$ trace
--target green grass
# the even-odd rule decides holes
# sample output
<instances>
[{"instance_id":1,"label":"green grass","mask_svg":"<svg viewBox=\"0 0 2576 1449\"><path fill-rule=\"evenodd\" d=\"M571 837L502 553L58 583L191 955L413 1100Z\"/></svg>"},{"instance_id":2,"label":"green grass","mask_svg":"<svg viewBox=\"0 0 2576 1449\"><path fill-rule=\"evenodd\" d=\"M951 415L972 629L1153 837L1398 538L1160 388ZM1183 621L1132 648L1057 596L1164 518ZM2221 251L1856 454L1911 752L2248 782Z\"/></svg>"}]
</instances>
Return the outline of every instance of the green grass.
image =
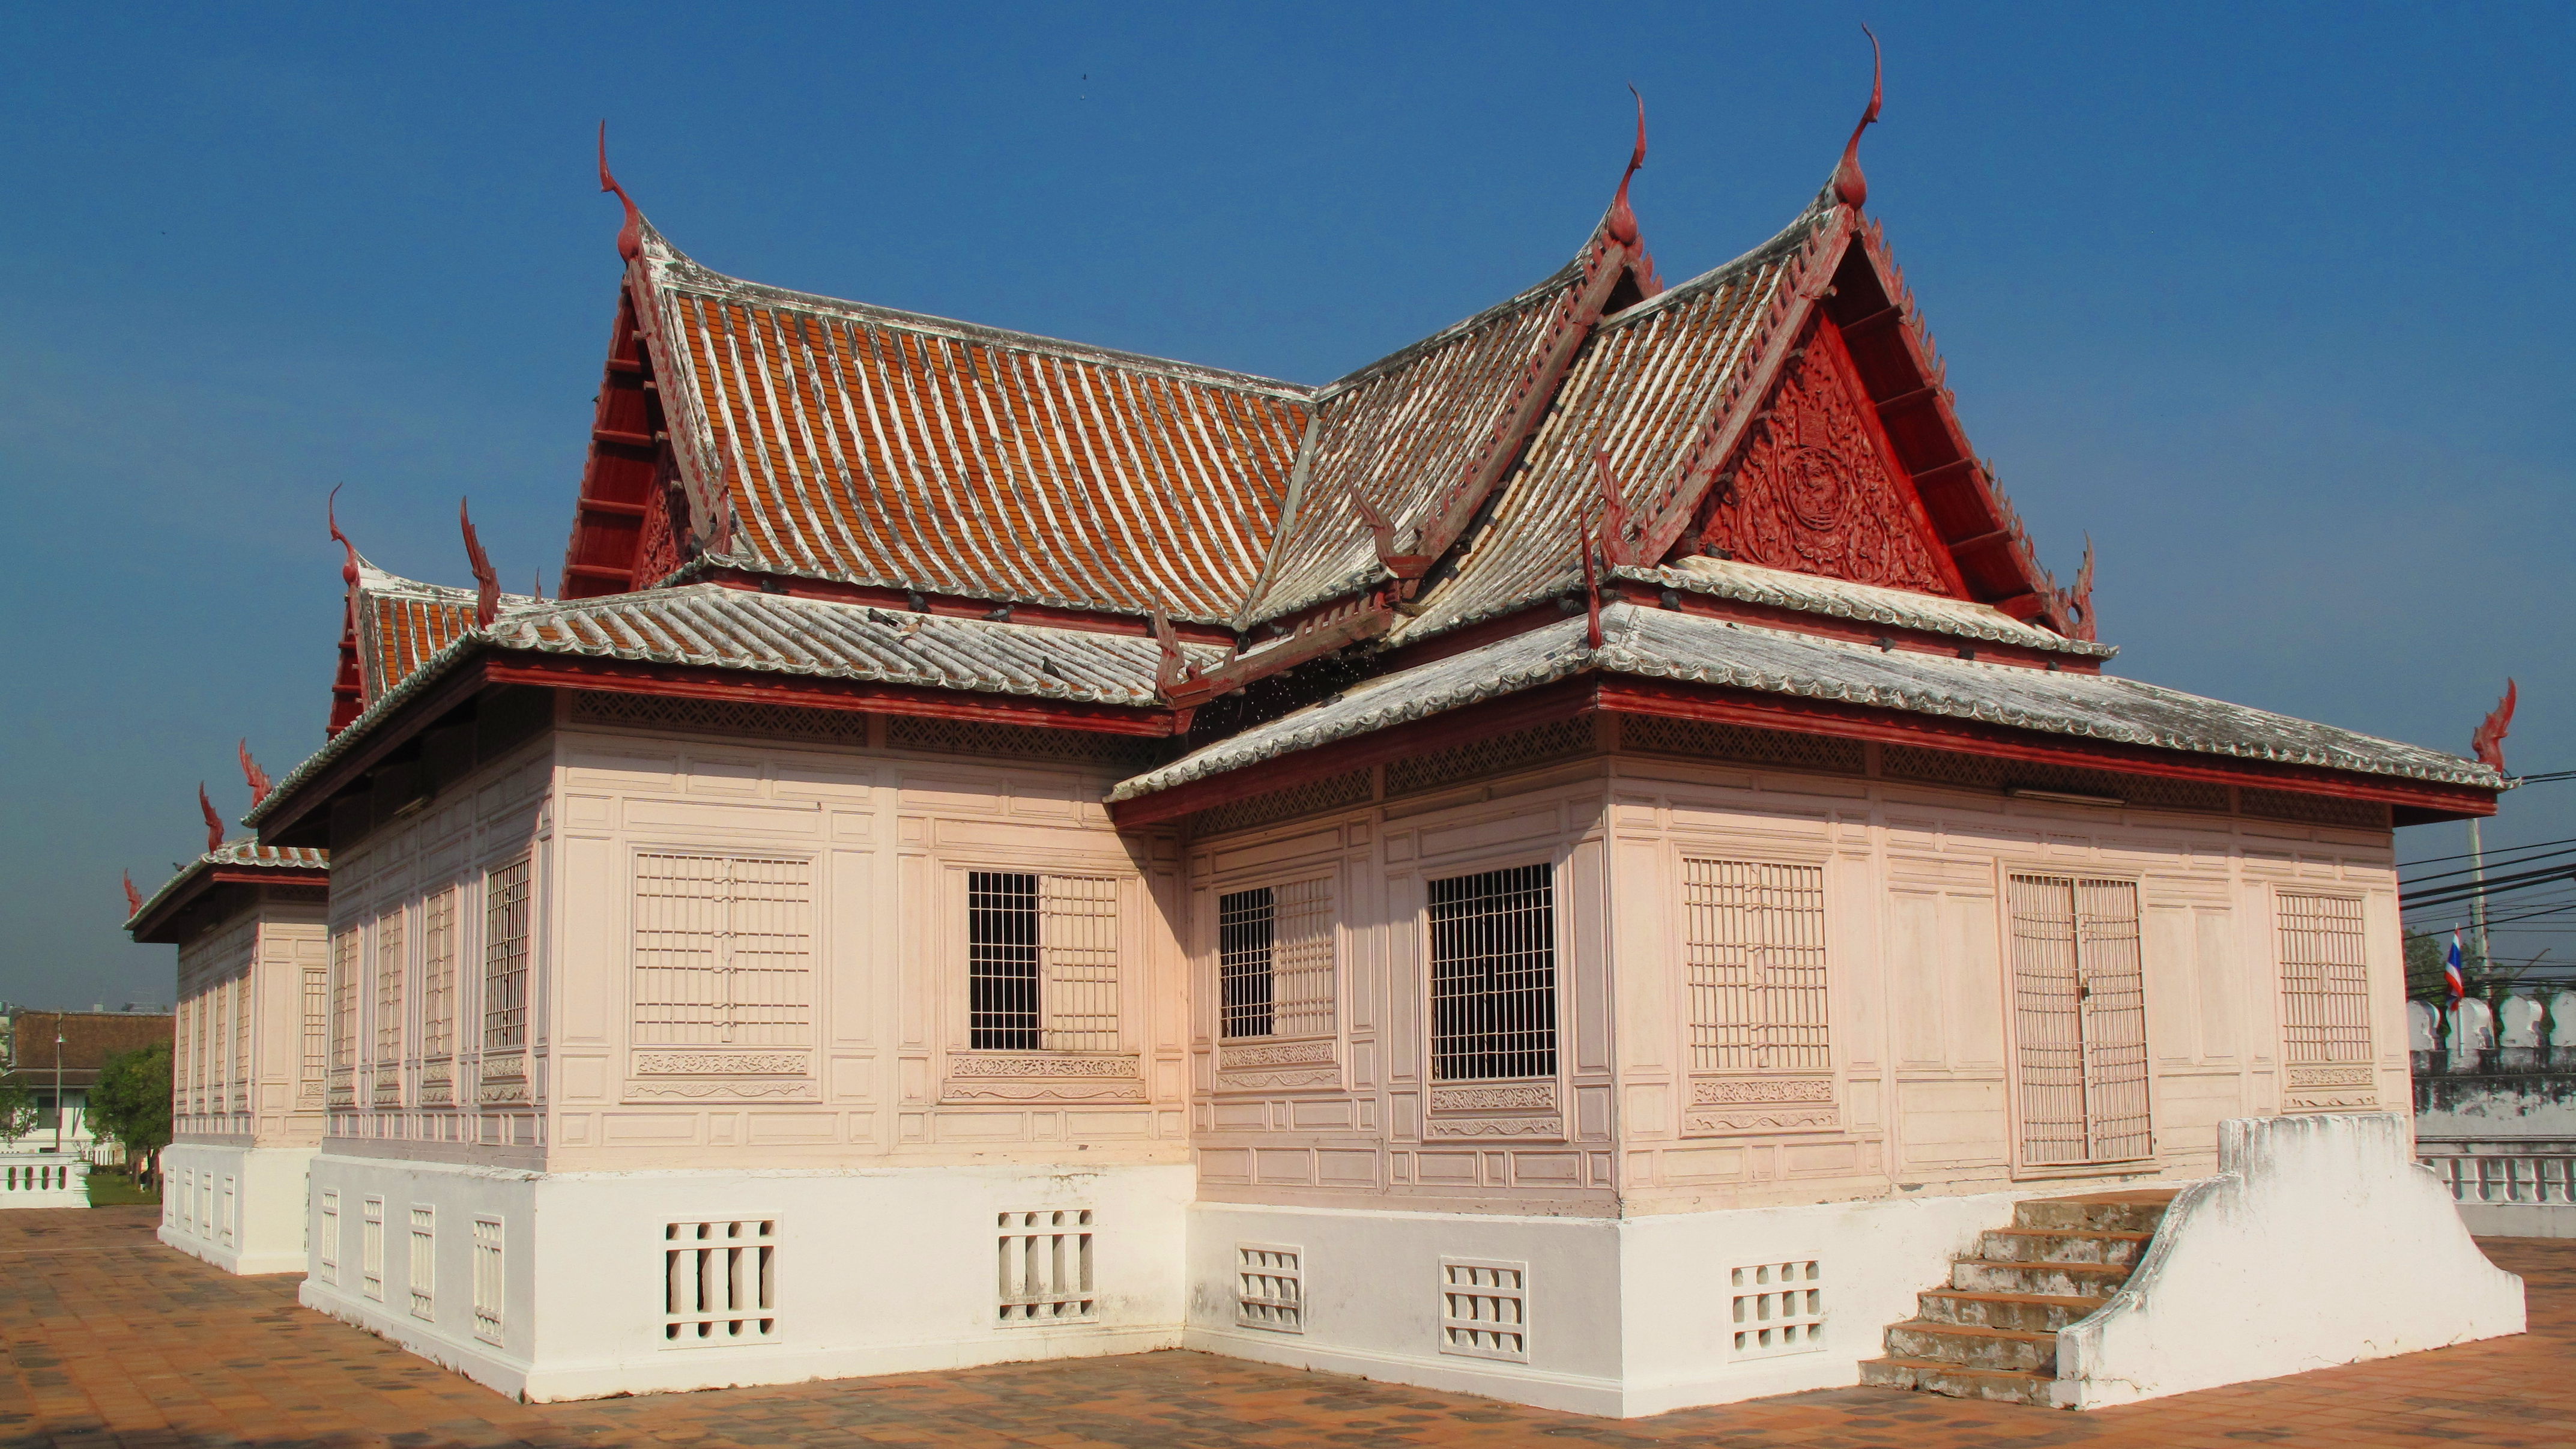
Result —
<instances>
[{"instance_id":1,"label":"green grass","mask_svg":"<svg viewBox=\"0 0 2576 1449\"><path fill-rule=\"evenodd\" d=\"M162 1201L158 1190L140 1187L131 1175L94 1169L85 1180L91 1207L138 1205L157 1205Z\"/></svg>"}]
</instances>

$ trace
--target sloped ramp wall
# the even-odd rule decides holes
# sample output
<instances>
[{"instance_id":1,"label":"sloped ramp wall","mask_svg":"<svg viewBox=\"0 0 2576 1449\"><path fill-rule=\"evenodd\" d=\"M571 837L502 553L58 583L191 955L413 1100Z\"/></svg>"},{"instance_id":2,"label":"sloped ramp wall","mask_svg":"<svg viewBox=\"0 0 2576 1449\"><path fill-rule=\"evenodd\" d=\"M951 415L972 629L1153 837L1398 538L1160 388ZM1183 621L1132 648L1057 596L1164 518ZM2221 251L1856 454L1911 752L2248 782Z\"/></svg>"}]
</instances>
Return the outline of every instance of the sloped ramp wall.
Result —
<instances>
[{"instance_id":1,"label":"sloped ramp wall","mask_svg":"<svg viewBox=\"0 0 2576 1449\"><path fill-rule=\"evenodd\" d=\"M2411 1123L2394 1114L2328 1114L2221 1122L2218 1175L2190 1185L2175 1199L2139 1269L2106 1307L2058 1334L2059 1399L2070 1407L2094 1408L2517 1333L2525 1329L2523 1283L2489 1263L2469 1236L2447 1191L2412 1157Z\"/></svg>"}]
</instances>

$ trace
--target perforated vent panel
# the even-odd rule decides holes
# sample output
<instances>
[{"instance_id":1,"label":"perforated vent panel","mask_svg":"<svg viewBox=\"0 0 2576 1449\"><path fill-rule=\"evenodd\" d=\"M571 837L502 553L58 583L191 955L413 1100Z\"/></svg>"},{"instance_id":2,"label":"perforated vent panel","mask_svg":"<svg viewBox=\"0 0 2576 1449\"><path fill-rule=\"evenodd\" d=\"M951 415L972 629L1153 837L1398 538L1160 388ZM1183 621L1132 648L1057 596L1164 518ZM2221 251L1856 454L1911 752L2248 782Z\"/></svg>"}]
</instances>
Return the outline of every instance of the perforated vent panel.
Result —
<instances>
[{"instance_id":1,"label":"perforated vent panel","mask_svg":"<svg viewBox=\"0 0 2576 1449\"><path fill-rule=\"evenodd\" d=\"M2352 800L2294 792L2249 788L2241 790L2242 806L2245 814L2280 820L2367 829L2391 829L2391 808L2384 803Z\"/></svg>"},{"instance_id":2,"label":"perforated vent panel","mask_svg":"<svg viewBox=\"0 0 2576 1449\"><path fill-rule=\"evenodd\" d=\"M823 740L863 747L867 742L870 716L854 712L624 694L576 693L572 697L571 720L577 724L629 726L721 735L759 735Z\"/></svg>"},{"instance_id":3,"label":"perforated vent panel","mask_svg":"<svg viewBox=\"0 0 2576 1449\"><path fill-rule=\"evenodd\" d=\"M1651 716L1627 716L1621 722L1621 747L1638 752L1711 759L1832 773L1859 774L1865 769L1865 747L1860 741L1716 723Z\"/></svg>"},{"instance_id":4,"label":"perforated vent panel","mask_svg":"<svg viewBox=\"0 0 2576 1449\"><path fill-rule=\"evenodd\" d=\"M888 743L891 748L994 757L1020 757L1097 763L1130 770L1146 768L1160 759L1168 745L1163 740L1071 730L1059 730L958 720L895 716L888 720Z\"/></svg>"},{"instance_id":5,"label":"perforated vent panel","mask_svg":"<svg viewBox=\"0 0 2576 1449\"><path fill-rule=\"evenodd\" d=\"M2217 784L2013 761L1975 755L1890 744L1881 751L1881 773L1888 778L1993 791L2015 788L2050 790L2115 798L2136 807L2222 813L2230 811L2228 786Z\"/></svg>"},{"instance_id":6,"label":"perforated vent panel","mask_svg":"<svg viewBox=\"0 0 2576 1449\"><path fill-rule=\"evenodd\" d=\"M1193 833L1202 837L1261 826L1330 810L1347 808L1368 802L1372 795L1371 771L1361 769L1242 799L1201 812L1194 821Z\"/></svg>"},{"instance_id":7,"label":"perforated vent panel","mask_svg":"<svg viewBox=\"0 0 2576 1449\"><path fill-rule=\"evenodd\" d=\"M1389 796L1418 792L1469 779L1501 774L1537 763L1590 752L1596 740L1591 718L1581 717L1507 733L1392 763L1386 767L1386 788Z\"/></svg>"}]
</instances>

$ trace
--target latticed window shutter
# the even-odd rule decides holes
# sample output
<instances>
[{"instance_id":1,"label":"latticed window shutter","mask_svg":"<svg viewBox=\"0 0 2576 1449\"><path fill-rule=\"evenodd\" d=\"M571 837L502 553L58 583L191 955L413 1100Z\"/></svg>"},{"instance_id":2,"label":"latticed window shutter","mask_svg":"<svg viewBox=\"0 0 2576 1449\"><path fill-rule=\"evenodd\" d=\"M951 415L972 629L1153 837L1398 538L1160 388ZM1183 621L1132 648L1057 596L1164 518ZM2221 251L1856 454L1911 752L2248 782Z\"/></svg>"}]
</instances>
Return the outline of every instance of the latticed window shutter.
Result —
<instances>
[{"instance_id":1,"label":"latticed window shutter","mask_svg":"<svg viewBox=\"0 0 2576 1449\"><path fill-rule=\"evenodd\" d=\"M527 976L530 931L529 858L524 856L487 874L485 907L486 921L483 1008L484 1021L483 1044L486 1050L501 1050L527 1044Z\"/></svg>"},{"instance_id":2,"label":"latticed window shutter","mask_svg":"<svg viewBox=\"0 0 2576 1449\"><path fill-rule=\"evenodd\" d=\"M1822 867L1686 858L1683 863L1692 1064L1695 1070L1823 1070L1829 1067L1823 876Z\"/></svg>"},{"instance_id":3,"label":"latticed window shutter","mask_svg":"<svg viewBox=\"0 0 2576 1449\"><path fill-rule=\"evenodd\" d=\"M1047 876L1040 877L1040 948L1043 1049L1059 1051L1115 1051L1119 1045L1117 881L1111 879Z\"/></svg>"},{"instance_id":4,"label":"latticed window shutter","mask_svg":"<svg viewBox=\"0 0 2576 1449\"><path fill-rule=\"evenodd\" d=\"M2352 898L2283 893L2278 898L2285 1059L2291 1063L2366 1063L2370 1060L2369 999L2362 903Z\"/></svg>"},{"instance_id":5,"label":"latticed window shutter","mask_svg":"<svg viewBox=\"0 0 2576 1449\"><path fill-rule=\"evenodd\" d=\"M634 1037L639 1045L769 1045L805 1041L812 1008L811 864L793 859L650 854L636 858Z\"/></svg>"}]
</instances>

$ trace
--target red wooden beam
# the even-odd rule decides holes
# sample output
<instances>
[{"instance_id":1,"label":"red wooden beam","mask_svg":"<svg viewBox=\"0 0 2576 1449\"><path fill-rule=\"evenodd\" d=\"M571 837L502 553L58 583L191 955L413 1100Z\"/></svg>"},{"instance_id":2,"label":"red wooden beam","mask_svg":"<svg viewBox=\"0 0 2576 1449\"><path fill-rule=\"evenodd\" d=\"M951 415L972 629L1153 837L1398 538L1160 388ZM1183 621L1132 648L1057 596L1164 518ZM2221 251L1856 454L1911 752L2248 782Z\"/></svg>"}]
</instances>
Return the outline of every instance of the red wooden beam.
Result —
<instances>
[{"instance_id":1,"label":"red wooden beam","mask_svg":"<svg viewBox=\"0 0 2576 1449\"><path fill-rule=\"evenodd\" d=\"M490 684L559 688L968 720L1161 738L1175 732L1169 711L1156 707L1129 707L825 678L801 678L719 668L505 651L483 660L483 673Z\"/></svg>"}]
</instances>

